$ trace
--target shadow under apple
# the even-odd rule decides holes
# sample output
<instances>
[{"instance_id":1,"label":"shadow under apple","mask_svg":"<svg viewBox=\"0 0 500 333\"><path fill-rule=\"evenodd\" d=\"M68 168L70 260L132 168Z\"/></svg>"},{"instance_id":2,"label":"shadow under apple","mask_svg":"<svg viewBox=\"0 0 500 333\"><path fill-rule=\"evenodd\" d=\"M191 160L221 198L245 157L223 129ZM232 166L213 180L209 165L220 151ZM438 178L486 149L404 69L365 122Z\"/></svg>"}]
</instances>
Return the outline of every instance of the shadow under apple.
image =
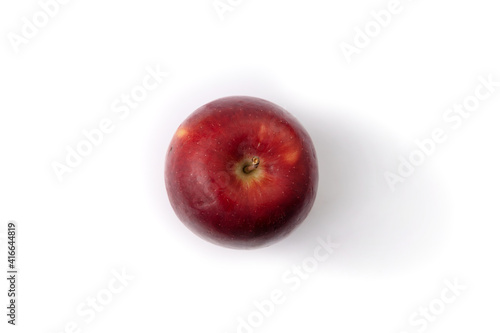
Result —
<instances>
[{"instance_id":1,"label":"shadow under apple","mask_svg":"<svg viewBox=\"0 0 500 333\"><path fill-rule=\"evenodd\" d=\"M443 227L446 222L446 203L440 194L439 184L433 176L429 165L423 164L403 183L397 183L393 192L384 178L385 171L396 172L398 164L398 154L397 141L381 129L348 116L333 109L307 114L307 118L301 117L301 112L289 107L289 111L295 114L311 135L316 148L319 161L320 182L315 205L306 220L287 238L275 246L288 255L300 248L299 252L304 255L304 247L309 246L311 255L316 242L316 237L329 237L340 245L327 264L337 267L344 267L357 270L384 271L408 267L420 262L428 262L439 250L443 241ZM314 118L314 115L329 115L323 118Z\"/></svg>"}]
</instances>

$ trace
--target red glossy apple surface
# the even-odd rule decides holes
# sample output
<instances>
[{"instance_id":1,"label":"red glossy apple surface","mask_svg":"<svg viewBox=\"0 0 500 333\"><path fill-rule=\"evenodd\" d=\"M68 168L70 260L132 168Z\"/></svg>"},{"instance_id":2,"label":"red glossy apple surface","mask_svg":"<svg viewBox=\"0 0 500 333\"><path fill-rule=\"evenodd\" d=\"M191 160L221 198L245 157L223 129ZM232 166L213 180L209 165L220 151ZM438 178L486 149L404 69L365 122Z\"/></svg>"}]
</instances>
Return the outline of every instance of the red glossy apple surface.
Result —
<instances>
[{"instance_id":1,"label":"red glossy apple surface","mask_svg":"<svg viewBox=\"0 0 500 333\"><path fill-rule=\"evenodd\" d=\"M251 248L268 245L286 236L305 219L311 208L315 199L318 181L317 161L312 141L306 131L293 116L282 108L266 100L244 96L233 96L212 101L193 112L178 128L167 151L165 171L166 188L173 209L182 222L195 233L201 237L216 244L233 248Z\"/></svg>"}]
</instances>

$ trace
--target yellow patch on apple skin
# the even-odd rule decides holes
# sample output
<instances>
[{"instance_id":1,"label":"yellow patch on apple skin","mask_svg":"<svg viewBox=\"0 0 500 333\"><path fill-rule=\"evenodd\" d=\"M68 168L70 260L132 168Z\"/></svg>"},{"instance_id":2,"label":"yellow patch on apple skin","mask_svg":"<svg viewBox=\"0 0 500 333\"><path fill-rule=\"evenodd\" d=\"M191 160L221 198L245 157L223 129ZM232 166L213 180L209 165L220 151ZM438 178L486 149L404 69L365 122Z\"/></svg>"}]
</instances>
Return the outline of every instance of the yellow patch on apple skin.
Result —
<instances>
[{"instance_id":1,"label":"yellow patch on apple skin","mask_svg":"<svg viewBox=\"0 0 500 333\"><path fill-rule=\"evenodd\" d=\"M258 137L261 141L264 137L265 138L266 133L268 129L266 125L262 124L260 127L258 135Z\"/></svg>"},{"instance_id":2,"label":"yellow patch on apple skin","mask_svg":"<svg viewBox=\"0 0 500 333\"><path fill-rule=\"evenodd\" d=\"M299 158L300 154L300 151L298 150L293 150L295 151L290 151L284 154L283 153L283 158L287 163L292 164L296 163Z\"/></svg>"},{"instance_id":3,"label":"yellow patch on apple skin","mask_svg":"<svg viewBox=\"0 0 500 333\"><path fill-rule=\"evenodd\" d=\"M181 138L185 136L188 132L187 130L183 128L179 128L176 133L176 136L179 138Z\"/></svg>"}]
</instances>

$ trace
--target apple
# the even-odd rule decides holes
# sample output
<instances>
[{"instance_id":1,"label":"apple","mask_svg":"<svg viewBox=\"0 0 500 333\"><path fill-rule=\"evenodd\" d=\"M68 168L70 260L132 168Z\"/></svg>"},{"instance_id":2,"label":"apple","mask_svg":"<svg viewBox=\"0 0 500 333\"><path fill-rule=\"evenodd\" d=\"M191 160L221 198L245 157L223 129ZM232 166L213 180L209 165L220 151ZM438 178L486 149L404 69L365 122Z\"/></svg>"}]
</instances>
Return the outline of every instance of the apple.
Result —
<instances>
[{"instance_id":1,"label":"apple","mask_svg":"<svg viewBox=\"0 0 500 333\"><path fill-rule=\"evenodd\" d=\"M212 243L231 248L254 248L269 245L287 235L304 220L313 206L318 184L318 170L316 154L311 138L306 131L294 117L281 107L263 99L245 96L233 96L215 100L197 109L177 129L167 151L165 166L165 183L170 202L176 214L183 223L196 234Z\"/></svg>"}]
</instances>

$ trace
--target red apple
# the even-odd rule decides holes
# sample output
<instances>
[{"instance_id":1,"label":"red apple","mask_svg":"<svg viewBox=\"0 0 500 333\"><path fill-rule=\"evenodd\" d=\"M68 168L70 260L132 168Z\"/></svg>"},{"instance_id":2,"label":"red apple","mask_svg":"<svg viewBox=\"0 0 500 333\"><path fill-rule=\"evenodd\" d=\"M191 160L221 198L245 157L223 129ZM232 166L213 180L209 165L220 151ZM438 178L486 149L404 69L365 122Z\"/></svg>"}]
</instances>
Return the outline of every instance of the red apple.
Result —
<instances>
[{"instance_id":1,"label":"red apple","mask_svg":"<svg viewBox=\"0 0 500 333\"><path fill-rule=\"evenodd\" d=\"M216 244L233 248L252 248L271 244L287 235L305 219L314 202L318 183L318 166L313 143L307 132L292 115L282 108L266 100L244 96L235 96L215 100L197 109L178 128L169 146L166 158L165 175L166 187L171 204L179 219L197 235Z\"/></svg>"}]
</instances>

